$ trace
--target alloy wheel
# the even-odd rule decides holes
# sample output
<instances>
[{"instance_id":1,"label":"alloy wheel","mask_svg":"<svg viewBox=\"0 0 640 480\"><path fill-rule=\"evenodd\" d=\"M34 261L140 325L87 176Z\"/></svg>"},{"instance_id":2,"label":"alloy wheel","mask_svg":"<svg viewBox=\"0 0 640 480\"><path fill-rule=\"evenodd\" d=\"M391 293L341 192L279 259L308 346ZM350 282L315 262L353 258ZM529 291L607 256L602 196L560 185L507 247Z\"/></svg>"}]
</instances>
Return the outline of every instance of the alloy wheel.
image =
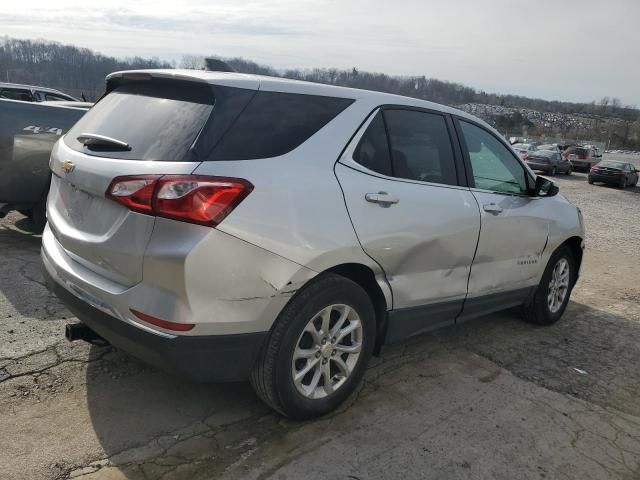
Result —
<instances>
[{"instance_id":1,"label":"alloy wheel","mask_svg":"<svg viewBox=\"0 0 640 480\"><path fill-rule=\"evenodd\" d=\"M559 311L563 304L567 295L569 289L570 273L570 268L568 260L562 256L558 261L554 267L548 289L547 304L550 312L555 313Z\"/></svg>"},{"instance_id":2,"label":"alloy wheel","mask_svg":"<svg viewBox=\"0 0 640 480\"><path fill-rule=\"evenodd\" d=\"M297 391L304 396L311 399L323 398L333 393L345 383L352 373L359 359L363 342L363 329L361 319L353 308L344 304L334 304L324 308L310 319L297 341L292 360L292 377Z\"/></svg>"}]
</instances>

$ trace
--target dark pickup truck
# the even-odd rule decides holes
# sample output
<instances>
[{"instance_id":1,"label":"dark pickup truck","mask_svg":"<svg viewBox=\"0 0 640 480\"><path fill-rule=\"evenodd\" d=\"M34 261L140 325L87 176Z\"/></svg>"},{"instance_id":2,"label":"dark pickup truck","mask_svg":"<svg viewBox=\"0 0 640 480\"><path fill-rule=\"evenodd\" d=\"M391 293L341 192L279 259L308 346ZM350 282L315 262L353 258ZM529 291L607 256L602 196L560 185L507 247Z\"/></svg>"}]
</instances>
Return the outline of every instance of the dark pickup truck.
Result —
<instances>
[{"instance_id":1,"label":"dark pickup truck","mask_svg":"<svg viewBox=\"0 0 640 480\"><path fill-rule=\"evenodd\" d=\"M43 102L39 103L0 99L0 219L12 210L17 210L31 218L36 231L42 231L46 222L46 198L50 182L50 172L48 164L51 150L56 141L90 108L91 104L82 102Z\"/></svg>"}]
</instances>

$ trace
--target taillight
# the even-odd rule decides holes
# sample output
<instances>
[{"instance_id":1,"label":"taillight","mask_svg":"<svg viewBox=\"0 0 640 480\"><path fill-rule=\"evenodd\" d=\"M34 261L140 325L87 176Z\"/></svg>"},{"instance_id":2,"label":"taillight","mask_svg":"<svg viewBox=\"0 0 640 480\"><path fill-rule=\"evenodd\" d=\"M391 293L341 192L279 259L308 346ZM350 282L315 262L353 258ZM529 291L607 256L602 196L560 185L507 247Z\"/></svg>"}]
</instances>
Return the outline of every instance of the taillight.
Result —
<instances>
[{"instance_id":1,"label":"taillight","mask_svg":"<svg viewBox=\"0 0 640 480\"><path fill-rule=\"evenodd\" d=\"M107 189L106 196L134 211L208 226L217 226L253 189L253 185L244 179L190 175L166 175L162 176L136 176L116 177Z\"/></svg>"},{"instance_id":2,"label":"taillight","mask_svg":"<svg viewBox=\"0 0 640 480\"><path fill-rule=\"evenodd\" d=\"M527 153L524 153L523 160L528 160L529 156Z\"/></svg>"}]
</instances>

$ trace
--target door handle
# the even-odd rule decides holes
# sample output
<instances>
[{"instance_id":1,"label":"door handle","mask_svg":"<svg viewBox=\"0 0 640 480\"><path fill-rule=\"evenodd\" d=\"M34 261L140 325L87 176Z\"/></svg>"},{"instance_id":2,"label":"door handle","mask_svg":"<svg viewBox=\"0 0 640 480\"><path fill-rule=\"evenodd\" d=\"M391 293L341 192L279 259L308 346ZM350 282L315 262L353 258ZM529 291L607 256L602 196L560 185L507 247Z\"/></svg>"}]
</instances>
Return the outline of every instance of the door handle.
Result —
<instances>
[{"instance_id":1,"label":"door handle","mask_svg":"<svg viewBox=\"0 0 640 480\"><path fill-rule=\"evenodd\" d=\"M490 213L497 214L501 213L504 210L496 204L495 203L492 203L488 204L484 204L483 206L483 210Z\"/></svg>"},{"instance_id":2,"label":"door handle","mask_svg":"<svg viewBox=\"0 0 640 480\"><path fill-rule=\"evenodd\" d=\"M380 192L376 193L365 193L365 200L372 203L377 203L386 206L399 203L399 199L396 197L390 195L386 192Z\"/></svg>"}]
</instances>

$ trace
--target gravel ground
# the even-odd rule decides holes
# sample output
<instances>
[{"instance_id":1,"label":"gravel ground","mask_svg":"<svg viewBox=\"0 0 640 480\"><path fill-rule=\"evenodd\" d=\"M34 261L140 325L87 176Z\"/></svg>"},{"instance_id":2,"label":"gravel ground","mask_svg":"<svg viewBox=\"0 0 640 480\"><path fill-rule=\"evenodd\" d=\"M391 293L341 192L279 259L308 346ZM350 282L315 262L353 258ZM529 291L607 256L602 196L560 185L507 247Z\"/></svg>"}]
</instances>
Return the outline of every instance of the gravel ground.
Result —
<instances>
[{"instance_id":1,"label":"gravel ground","mask_svg":"<svg viewBox=\"0 0 640 480\"><path fill-rule=\"evenodd\" d=\"M363 388L337 414L312 422L288 422L261 405L247 384L197 385L167 376L117 351L64 341L62 329L71 316L44 288L39 269L39 237L29 234L29 220L15 213L0 222L0 479L116 479L301 478L358 479L399 478L640 479L640 271L636 260L640 247L640 188L620 189L587 184L584 174L556 178L562 193L583 209L588 235L582 275L563 320L550 328L537 328L521 322L512 312L494 315L414 339L384 351L368 370Z\"/></svg>"}]
</instances>

